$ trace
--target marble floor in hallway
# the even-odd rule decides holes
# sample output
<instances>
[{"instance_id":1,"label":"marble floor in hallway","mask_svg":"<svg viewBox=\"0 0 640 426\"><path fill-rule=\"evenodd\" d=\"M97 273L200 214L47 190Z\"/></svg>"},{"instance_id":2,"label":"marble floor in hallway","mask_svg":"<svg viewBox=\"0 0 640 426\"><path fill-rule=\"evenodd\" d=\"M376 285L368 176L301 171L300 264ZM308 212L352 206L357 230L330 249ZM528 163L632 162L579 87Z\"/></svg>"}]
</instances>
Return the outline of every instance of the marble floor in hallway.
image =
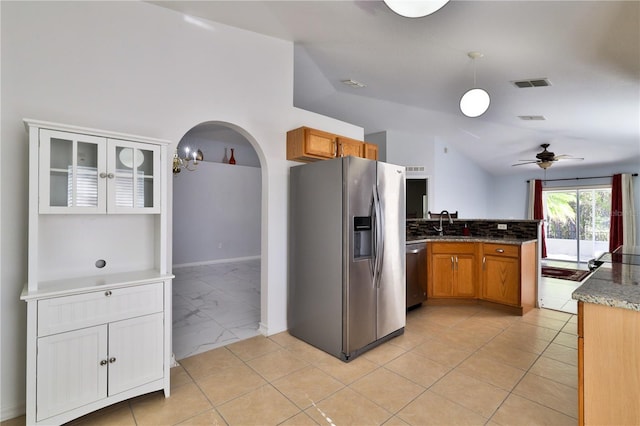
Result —
<instances>
[{"instance_id":1,"label":"marble floor in hallway","mask_svg":"<svg viewBox=\"0 0 640 426\"><path fill-rule=\"evenodd\" d=\"M258 335L258 326L260 319L260 258L254 259L195 266L177 267L173 270L175 277L173 281L173 352L178 360Z\"/></svg>"}]
</instances>

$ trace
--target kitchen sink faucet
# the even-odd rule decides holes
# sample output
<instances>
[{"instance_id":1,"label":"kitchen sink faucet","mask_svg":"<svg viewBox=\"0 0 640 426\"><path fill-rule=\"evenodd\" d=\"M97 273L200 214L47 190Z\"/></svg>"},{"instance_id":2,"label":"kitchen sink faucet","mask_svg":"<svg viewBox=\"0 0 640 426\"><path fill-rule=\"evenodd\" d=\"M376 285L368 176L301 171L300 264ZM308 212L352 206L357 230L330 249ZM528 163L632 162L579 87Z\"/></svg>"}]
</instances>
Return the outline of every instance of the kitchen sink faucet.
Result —
<instances>
[{"instance_id":1,"label":"kitchen sink faucet","mask_svg":"<svg viewBox=\"0 0 640 426\"><path fill-rule=\"evenodd\" d=\"M439 227L437 227L433 226L433 229L438 232L438 236L443 236L443 218L445 214L447 215L449 224L453 224L453 221L450 214L447 210L443 210L440 214Z\"/></svg>"}]
</instances>

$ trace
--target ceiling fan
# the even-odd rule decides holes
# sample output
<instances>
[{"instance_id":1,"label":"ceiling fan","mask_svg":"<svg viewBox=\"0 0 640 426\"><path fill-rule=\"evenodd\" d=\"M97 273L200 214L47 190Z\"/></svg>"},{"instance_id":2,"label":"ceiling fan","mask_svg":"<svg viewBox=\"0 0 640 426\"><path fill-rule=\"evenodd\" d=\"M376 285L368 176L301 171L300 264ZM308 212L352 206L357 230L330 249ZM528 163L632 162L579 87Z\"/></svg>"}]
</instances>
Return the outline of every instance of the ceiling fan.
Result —
<instances>
[{"instance_id":1,"label":"ceiling fan","mask_svg":"<svg viewBox=\"0 0 640 426\"><path fill-rule=\"evenodd\" d=\"M561 160L584 160L584 158L572 157L568 155L564 154L560 155L556 155L552 152L546 149L551 145L546 143L540 145L544 150L536 155L536 160L517 160L522 162L511 166L518 166L528 164L537 164L541 168L546 169L550 167L555 162Z\"/></svg>"}]
</instances>

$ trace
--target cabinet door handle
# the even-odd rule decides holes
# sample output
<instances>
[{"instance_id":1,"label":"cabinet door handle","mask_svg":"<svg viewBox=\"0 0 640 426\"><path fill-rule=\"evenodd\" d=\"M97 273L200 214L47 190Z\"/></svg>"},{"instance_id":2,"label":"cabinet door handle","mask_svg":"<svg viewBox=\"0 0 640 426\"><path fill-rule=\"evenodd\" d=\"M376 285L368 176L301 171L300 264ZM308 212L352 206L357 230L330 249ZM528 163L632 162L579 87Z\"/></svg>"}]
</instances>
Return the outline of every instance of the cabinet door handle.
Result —
<instances>
[{"instance_id":1,"label":"cabinet door handle","mask_svg":"<svg viewBox=\"0 0 640 426\"><path fill-rule=\"evenodd\" d=\"M496 252L499 253L504 253L504 249L496 249Z\"/></svg>"},{"instance_id":2,"label":"cabinet door handle","mask_svg":"<svg viewBox=\"0 0 640 426\"><path fill-rule=\"evenodd\" d=\"M344 157L344 144L341 144L340 146L341 150L341 155L339 156Z\"/></svg>"},{"instance_id":3,"label":"cabinet door handle","mask_svg":"<svg viewBox=\"0 0 640 426\"><path fill-rule=\"evenodd\" d=\"M333 152L334 158L338 156L337 142L334 140L332 143L334 152L334 154Z\"/></svg>"},{"instance_id":4,"label":"cabinet door handle","mask_svg":"<svg viewBox=\"0 0 640 426\"><path fill-rule=\"evenodd\" d=\"M112 291L110 290L106 291L105 291L104 295L107 297L111 296L112 295Z\"/></svg>"},{"instance_id":5,"label":"cabinet door handle","mask_svg":"<svg viewBox=\"0 0 640 426\"><path fill-rule=\"evenodd\" d=\"M108 361L105 359L104 359L100 361L100 366L104 366L107 365Z\"/></svg>"},{"instance_id":6,"label":"cabinet door handle","mask_svg":"<svg viewBox=\"0 0 640 426\"><path fill-rule=\"evenodd\" d=\"M116 358L114 357L110 357L108 361L109 363L113 363L116 362Z\"/></svg>"},{"instance_id":7,"label":"cabinet door handle","mask_svg":"<svg viewBox=\"0 0 640 426\"><path fill-rule=\"evenodd\" d=\"M483 270L487 269L486 268L486 257L483 256L482 265Z\"/></svg>"},{"instance_id":8,"label":"cabinet door handle","mask_svg":"<svg viewBox=\"0 0 640 426\"><path fill-rule=\"evenodd\" d=\"M107 177L107 173L103 172L102 171L99 175L99 177L104 179L105 178Z\"/></svg>"},{"instance_id":9,"label":"cabinet door handle","mask_svg":"<svg viewBox=\"0 0 640 426\"><path fill-rule=\"evenodd\" d=\"M107 178L112 179L115 177L114 173L108 173L107 176Z\"/></svg>"},{"instance_id":10,"label":"cabinet door handle","mask_svg":"<svg viewBox=\"0 0 640 426\"><path fill-rule=\"evenodd\" d=\"M454 270L454 258L455 257L451 256L451 269Z\"/></svg>"}]
</instances>

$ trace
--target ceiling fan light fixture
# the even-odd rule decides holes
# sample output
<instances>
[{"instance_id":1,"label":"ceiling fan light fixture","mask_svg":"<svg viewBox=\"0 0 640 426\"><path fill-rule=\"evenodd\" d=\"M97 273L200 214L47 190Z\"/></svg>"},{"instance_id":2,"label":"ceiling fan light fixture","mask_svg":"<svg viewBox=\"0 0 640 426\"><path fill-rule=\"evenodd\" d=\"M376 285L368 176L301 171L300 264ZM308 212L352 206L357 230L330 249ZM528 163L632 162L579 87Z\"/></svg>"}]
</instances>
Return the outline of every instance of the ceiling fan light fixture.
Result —
<instances>
[{"instance_id":1,"label":"ceiling fan light fixture","mask_svg":"<svg viewBox=\"0 0 640 426\"><path fill-rule=\"evenodd\" d=\"M536 163L539 167L546 170L548 168L553 164L553 161L540 161Z\"/></svg>"},{"instance_id":2,"label":"ceiling fan light fixture","mask_svg":"<svg viewBox=\"0 0 640 426\"><path fill-rule=\"evenodd\" d=\"M478 88L474 88L467 91L460 99L460 111L466 116L472 118L478 117L485 113L488 109L490 104L490 96L484 89Z\"/></svg>"},{"instance_id":3,"label":"ceiling fan light fixture","mask_svg":"<svg viewBox=\"0 0 640 426\"><path fill-rule=\"evenodd\" d=\"M437 11L447 4L449 0L384 0L384 2L392 11L401 16L411 18L417 18L427 16Z\"/></svg>"}]
</instances>

